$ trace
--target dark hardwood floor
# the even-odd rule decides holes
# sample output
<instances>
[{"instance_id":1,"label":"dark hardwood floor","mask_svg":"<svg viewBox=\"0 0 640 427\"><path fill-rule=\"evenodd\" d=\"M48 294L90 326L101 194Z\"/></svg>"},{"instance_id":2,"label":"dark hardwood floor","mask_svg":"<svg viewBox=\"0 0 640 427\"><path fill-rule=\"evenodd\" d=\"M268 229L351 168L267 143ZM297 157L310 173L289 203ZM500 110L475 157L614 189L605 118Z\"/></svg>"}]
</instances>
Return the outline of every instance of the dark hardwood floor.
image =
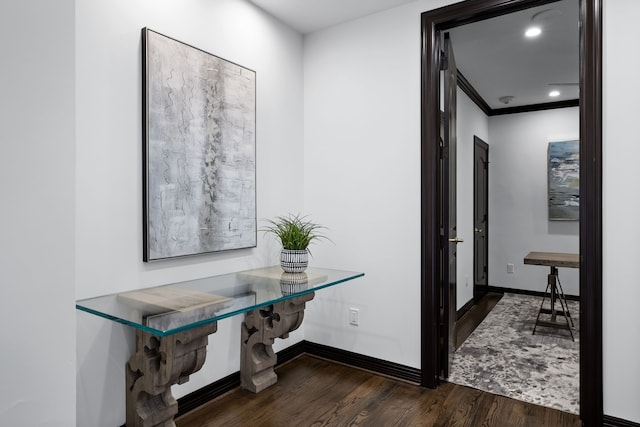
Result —
<instances>
[{"instance_id":1,"label":"dark hardwood floor","mask_svg":"<svg viewBox=\"0 0 640 427\"><path fill-rule=\"evenodd\" d=\"M258 394L236 389L179 418L176 422L178 427L248 426L472 426L513 426L581 426L579 418L574 415L448 383L444 383L434 390L421 387L307 355L303 355L277 368L278 383Z\"/></svg>"},{"instance_id":2,"label":"dark hardwood floor","mask_svg":"<svg viewBox=\"0 0 640 427\"><path fill-rule=\"evenodd\" d=\"M494 293L487 293L478 300L456 323L456 340L455 349L457 350L462 344L484 319L487 315L495 306L502 297L502 294Z\"/></svg>"}]
</instances>

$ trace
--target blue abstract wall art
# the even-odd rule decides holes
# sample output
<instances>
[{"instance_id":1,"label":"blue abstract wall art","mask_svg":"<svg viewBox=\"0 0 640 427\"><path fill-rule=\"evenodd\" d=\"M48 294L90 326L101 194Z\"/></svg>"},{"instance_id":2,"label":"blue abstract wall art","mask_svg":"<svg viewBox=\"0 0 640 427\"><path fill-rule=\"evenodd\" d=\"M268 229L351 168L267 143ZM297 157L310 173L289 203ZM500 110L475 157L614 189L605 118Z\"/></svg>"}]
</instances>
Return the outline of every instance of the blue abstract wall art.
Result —
<instances>
[{"instance_id":1,"label":"blue abstract wall art","mask_svg":"<svg viewBox=\"0 0 640 427\"><path fill-rule=\"evenodd\" d=\"M579 140L550 142L548 150L548 210L549 220L579 220L580 195L579 176Z\"/></svg>"}]
</instances>

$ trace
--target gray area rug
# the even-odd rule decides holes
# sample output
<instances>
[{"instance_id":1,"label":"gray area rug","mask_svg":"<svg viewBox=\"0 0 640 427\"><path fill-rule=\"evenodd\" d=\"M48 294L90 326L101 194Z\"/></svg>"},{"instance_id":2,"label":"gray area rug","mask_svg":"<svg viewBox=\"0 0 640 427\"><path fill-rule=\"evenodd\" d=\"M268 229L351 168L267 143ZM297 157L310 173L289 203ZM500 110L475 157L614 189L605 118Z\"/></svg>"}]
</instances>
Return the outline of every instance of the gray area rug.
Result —
<instances>
[{"instance_id":1,"label":"gray area rug","mask_svg":"<svg viewBox=\"0 0 640 427\"><path fill-rule=\"evenodd\" d=\"M484 320L455 353L451 372L448 381L527 402L579 414L579 347L578 327L579 302L568 301L569 309L575 325L574 334L576 341L572 341L568 330L537 327L535 335L531 335L542 298L524 295L506 294ZM564 321L563 315L557 319Z\"/></svg>"}]
</instances>

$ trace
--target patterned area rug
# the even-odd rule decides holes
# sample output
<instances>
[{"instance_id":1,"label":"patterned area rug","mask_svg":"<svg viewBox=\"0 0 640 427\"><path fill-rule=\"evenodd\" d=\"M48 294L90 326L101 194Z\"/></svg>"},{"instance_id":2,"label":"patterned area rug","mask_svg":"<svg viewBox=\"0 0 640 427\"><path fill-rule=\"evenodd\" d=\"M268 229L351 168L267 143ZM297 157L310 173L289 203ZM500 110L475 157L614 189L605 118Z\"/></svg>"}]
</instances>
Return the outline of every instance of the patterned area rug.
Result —
<instances>
[{"instance_id":1,"label":"patterned area rug","mask_svg":"<svg viewBox=\"0 0 640 427\"><path fill-rule=\"evenodd\" d=\"M578 326L579 302L568 301L570 313L575 325L574 334L576 341L572 341L568 330L537 327L535 335L531 335L542 298L512 294L506 294L484 320L455 353L451 372L448 381L527 402L579 414L579 361ZM557 319L564 321L563 315Z\"/></svg>"}]
</instances>

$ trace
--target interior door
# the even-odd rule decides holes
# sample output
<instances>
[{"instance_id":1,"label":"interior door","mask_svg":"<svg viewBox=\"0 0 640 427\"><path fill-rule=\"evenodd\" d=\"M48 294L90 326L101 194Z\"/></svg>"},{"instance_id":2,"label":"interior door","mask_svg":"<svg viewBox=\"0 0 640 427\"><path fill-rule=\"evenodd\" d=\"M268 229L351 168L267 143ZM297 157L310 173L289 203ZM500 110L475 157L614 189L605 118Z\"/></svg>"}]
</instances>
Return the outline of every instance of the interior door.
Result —
<instances>
[{"instance_id":1,"label":"interior door","mask_svg":"<svg viewBox=\"0 0 640 427\"><path fill-rule=\"evenodd\" d=\"M477 300L487 293L488 289L488 178L488 165L489 167L488 154L489 148L488 144L476 136L474 136L474 246L474 298Z\"/></svg>"},{"instance_id":2,"label":"interior door","mask_svg":"<svg viewBox=\"0 0 640 427\"><path fill-rule=\"evenodd\" d=\"M443 98L444 109L441 122L441 174L440 178L442 202L441 223L443 263L441 270L440 324L441 328L440 353L441 377L448 378L455 349L456 301L456 262L457 244L463 241L457 237L456 210L456 108L457 72L451 41L448 33L445 33L443 42L442 75L444 81Z\"/></svg>"}]
</instances>

